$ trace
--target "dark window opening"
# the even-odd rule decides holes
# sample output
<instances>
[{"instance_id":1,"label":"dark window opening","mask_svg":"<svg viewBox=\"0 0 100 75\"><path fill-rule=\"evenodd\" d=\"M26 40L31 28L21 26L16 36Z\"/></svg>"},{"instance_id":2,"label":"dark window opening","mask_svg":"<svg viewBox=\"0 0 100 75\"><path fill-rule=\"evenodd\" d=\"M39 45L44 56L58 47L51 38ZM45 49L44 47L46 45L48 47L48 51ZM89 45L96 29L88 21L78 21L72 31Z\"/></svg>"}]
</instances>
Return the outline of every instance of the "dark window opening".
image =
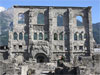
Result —
<instances>
[{"instance_id":1,"label":"dark window opening","mask_svg":"<svg viewBox=\"0 0 100 75\"><path fill-rule=\"evenodd\" d=\"M19 49L22 49L22 45L19 45Z\"/></svg>"},{"instance_id":2,"label":"dark window opening","mask_svg":"<svg viewBox=\"0 0 100 75\"><path fill-rule=\"evenodd\" d=\"M77 50L77 46L74 46L74 50Z\"/></svg>"},{"instance_id":3,"label":"dark window opening","mask_svg":"<svg viewBox=\"0 0 100 75\"><path fill-rule=\"evenodd\" d=\"M78 39L77 34L78 33L75 33L74 36L74 40L78 40L77 37Z\"/></svg>"},{"instance_id":4,"label":"dark window opening","mask_svg":"<svg viewBox=\"0 0 100 75\"><path fill-rule=\"evenodd\" d=\"M58 36L57 33L54 33L54 40L58 40Z\"/></svg>"},{"instance_id":5,"label":"dark window opening","mask_svg":"<svg viewBox=\"0 0 100 75\"><path fill-rule=\"evenodd\" d=\"M79 36L79 40L83 40L82 33L80 33Z\"/></svg>"},{"instance_id":6,"label":"dark window opening","mask_svg":"<svg viewBox=\"0 0 100 75\"><path fill-rule=\"evenodd\" d=\"M41 33L39 33L39 40L43 40L43 34Z\"/></svg>"},{"instance_id":7,"label":"dark window opening","mask_svg":"<svg viewBox=\"0 0 100 75\"><path fill-rule=\"evenodd\" d=\"M37 40L37 33L34 33L34 40Z\"/></svg>"},{"instance_id":8,"label":"dark window opening","mask_svg":"<svg viewBox=\"0 0 100 75\"><path fill-rule=\"evenodd\" d=\"M80 61L83 59L79 56L78 59Z\"/></svg>"},{"instance_id":9,"label":"dark window opening","mask_svg":"<svg viewBox=\"0 0 100 75\"><path fill-rule=\"evenodd\" d=\"M18 36L16 32L14 32L13 36L15 41L16 39L17 41Z\"/></svg>"},{"instance_id":10,"label":"dark window opening","mask_svg":"<svg viewBox=\"0 0 100 75\"><path fill-rule=\"evenodd\" d=\"M63 40L63 33L62 31L59 35L59 40Z\"/></svg>"},{"instance_id":11,"label":"dark window opening","mask_svg":"<svg viewBox=\"0 0 100 75\"><path fill-rule=\"evenodd\" d=\"M9 49L8 46L0 46L0 49L3 50Z\"/></svg>"},{"instance_id":12,"label":"dark window opening","mask_svg":"<svg viewBox=\"0 0 100 75\"><path fill-rule=\"evenodd\" d=\"M23 34L21 33L19 33L19 40L22 40L23 38Z\"/></svg>"}]
</instances>

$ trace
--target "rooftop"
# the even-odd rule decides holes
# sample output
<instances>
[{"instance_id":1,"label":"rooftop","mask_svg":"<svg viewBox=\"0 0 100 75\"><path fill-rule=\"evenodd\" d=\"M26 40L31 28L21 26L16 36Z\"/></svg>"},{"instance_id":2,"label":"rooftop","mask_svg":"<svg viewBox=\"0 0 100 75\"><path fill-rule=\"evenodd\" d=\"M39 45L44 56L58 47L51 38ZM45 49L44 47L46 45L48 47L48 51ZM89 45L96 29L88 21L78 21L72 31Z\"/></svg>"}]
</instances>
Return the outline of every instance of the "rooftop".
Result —
<instances>
[{"instance_id":1,"label":"rooftop","mask_svg":"<svg viewBox=\"0 0 100 75\"><path fill-rule=\"evenodd\" d=\"M91 6L85 7L73 7L63 6L29 6L25 5L27 6L17 5L12 6L15 8L30 8L37 7L35 8L40 7L45 8L46 7L46 8L50 7L57 8L93 8Z\"/></svg>"}]
</instances>

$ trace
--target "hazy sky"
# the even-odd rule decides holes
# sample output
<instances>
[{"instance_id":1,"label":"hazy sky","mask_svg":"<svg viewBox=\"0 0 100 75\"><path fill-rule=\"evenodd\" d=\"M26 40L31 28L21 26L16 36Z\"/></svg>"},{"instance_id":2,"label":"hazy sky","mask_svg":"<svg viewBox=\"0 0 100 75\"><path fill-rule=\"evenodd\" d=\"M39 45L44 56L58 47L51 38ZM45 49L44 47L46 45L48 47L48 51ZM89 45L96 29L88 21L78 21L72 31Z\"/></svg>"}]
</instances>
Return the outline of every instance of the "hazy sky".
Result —
<instances>
[{"instance_id":1,"label":"hazy sky","mask_svg":"<svg viewBox=\"0 0 100 75\"><path fill-rule=\"evenodd\" d=\"M92 22L95 23L100 22L100 0L0 0L0 6L7 8L5 9L12 7L14 5L30 5L35 6L33 5L38 6L75 6L80 7L78 6L83 7L92 6Z\"/></svg>"}]
</instances>

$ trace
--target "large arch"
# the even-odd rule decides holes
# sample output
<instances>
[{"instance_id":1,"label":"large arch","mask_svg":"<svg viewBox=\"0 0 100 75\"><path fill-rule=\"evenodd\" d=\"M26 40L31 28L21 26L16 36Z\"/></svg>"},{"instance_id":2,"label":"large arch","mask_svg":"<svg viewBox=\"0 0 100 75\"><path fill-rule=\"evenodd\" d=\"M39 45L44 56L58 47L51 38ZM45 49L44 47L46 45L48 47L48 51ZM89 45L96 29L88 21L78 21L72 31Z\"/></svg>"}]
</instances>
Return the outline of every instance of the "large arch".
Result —
<instances>
[{"instance_id":1,"label":"large arch","mask_svg":"<svg viewBox=\"0 0 100 75\"><path fill-rule=\"evenodd\" d=\"M18 16L18 24L24 24L25 22L25 14L23 13L19 13Z\"/></svg>"},{"instance_id":2,"label":"large arch","mask_svg":"<svg viewBox=\"0 0 100 75\"><path fill-rule=\"evenodd\" d=\"M39 13L37 17L37 24L45 24L44 18L44 14L43 13Z\"/></svg>"},{"instance_id":3,"label":"large arch","mask_svg":"<svg viewBox=\"0 0 100 75\"><path fill-rule=\"evenodd\" d=\"M39 53L35 55L35 56L37 63L40 63L49 62L49 60L47 56L43 53Z\"/></svg>"},{"instance_id":4,"label":"large arch","mask_svg":"<svg viewBox=\"0 0 100 75\"><path fill-rule=\"evenodd\" d=\"M58 15L57 18L57 26L63 26L63 16L62 15Z\"/></svg>"},{"instance_id":5,"label":"large arch","mask_svg":"<svg viewBox=\"0 0 100 75\"><path fill-rule=\"evenodd\" d=\"M79 26L83 26L83 17L81 16L76 16L76 20L77 24L75 25Z\"/></svg>"}]
</instances>

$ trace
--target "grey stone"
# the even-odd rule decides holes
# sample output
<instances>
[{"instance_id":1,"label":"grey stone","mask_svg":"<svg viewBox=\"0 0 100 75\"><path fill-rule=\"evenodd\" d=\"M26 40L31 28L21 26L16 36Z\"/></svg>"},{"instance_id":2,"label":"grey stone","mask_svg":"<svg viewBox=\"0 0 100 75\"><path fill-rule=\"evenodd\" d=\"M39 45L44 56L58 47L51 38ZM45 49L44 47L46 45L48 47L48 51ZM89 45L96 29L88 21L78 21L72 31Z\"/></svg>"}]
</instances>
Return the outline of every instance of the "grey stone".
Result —
<instances>
[{"instance_id":1,"label":"grey stone","mask_svg":"<svg viewBox=\"0 0 100 75\"><path fill-rule=\"evenodd\" d=\"M76 75L90 75L94 74L93 61L92 57L93 55L93 40L92 28L91 11L91 7L62 7L36 6L13 6L14 15L13 20L13 31L9 31L9 35L8 50L0 50L0 59L2 63L2 64L6 64L6 69L2 69L5 67L0 64L0 75L26 75L31 73L31 75L56 75L56 72L60 74L63 73L63 75L66 73L67 74L73 74L74 72L78 74ZM37 22L37 18L39 13L45 14L44 15L44 24L38 24ZM23 24L19 24L18 21L18 16L21 12L22 13L25 15L25 23ZM58 15L62 15L63 17L63 26L57 26L57 17ZM60 68L57 65L57 61L58 61L60 56L63 56L64 58L64 62L61 63L65 65ZM81 16L83 20L83 26L77 26L77 22L76 18L77 16ZM83 33L82 36L83 40L79 40L79 36L77 40L74 40L74 34L77 33L78 37L81 32ZM64 40L64 36L62 41L59 38L60 36L59 35L62 31L63 32L63 37L66 32L67 37L67 40ZM27 33L28 35L28 40L27 43L24 39L24 34ZM19 34L21 31L23 35L23 39L21 41L19 38ZM42 33L43 35L43 40L39 40L39 33ZM54 33L57 33L58 36L58 40L54 40ZM14 32L16 32L18 36L16 41L15 39L14 41ZM46 32L48 36L49 36L47 40L44 40L45 32ZM36 34L38 35L37 40L32 39L34 38L34 33L38 33ZM6 52L8 52L8 55L5 56L9 58L4 59L5 53ZM88 34L86 36L86 38L84 38L84 34ZM79 50L81 45L83 49ZM49 72L49 74L43 74L47 72ZM77 46L77 49L74 49L75 46ZM11 64L8 65L8 62L9 63ZM11 71L12 69L12 73Z\"/></svg>"}]
</instances>

